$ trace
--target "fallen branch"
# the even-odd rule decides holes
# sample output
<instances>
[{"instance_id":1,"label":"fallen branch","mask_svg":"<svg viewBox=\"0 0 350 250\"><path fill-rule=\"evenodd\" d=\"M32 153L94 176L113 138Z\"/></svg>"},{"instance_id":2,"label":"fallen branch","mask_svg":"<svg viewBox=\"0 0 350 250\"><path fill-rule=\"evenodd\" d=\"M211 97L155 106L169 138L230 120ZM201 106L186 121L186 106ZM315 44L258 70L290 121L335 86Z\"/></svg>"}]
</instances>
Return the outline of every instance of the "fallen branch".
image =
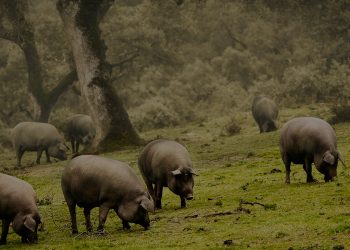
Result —
<instances>
[{"instance_id":1,"label":"fallen branch","mask_svg":"<svg viewBox=\"0 0 350 250\"><path fill-rule=\"evenodd\" d=\"M265 208L263 209L270 210L268 209L272 210L275 210L277 206L276 204L265 204L258 202L251 202L243 200L240 200L239 208L242 208L242 205L249 205L253 206L255 205L259 205L263 207Z\"/></svg>"}]
</instances>

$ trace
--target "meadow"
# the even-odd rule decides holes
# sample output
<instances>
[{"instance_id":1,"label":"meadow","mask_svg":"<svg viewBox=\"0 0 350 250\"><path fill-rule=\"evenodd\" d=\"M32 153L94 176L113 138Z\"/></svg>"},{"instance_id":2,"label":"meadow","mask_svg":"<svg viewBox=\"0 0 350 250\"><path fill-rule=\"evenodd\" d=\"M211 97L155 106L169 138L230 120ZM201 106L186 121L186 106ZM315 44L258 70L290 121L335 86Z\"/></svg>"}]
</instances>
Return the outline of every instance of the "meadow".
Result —
<instances>
[{"instance_id":1,"label":"meadow","mask_svg":"<svg viewBox=\"0 0 350 250\"><path fill-rule=\"evenodd\" d=\"M36 153L25 153L23 160L24 169L15 169L15 153L11 151L0 153L1 171L16 176L30 182L38 194L40 212L45 222L45 231L39 233L39 243L34 245L24 245L20 243L20 237L10 230L7 245L0 248L13 249L134 249L214 249L222 248L241 249L345 249L350 246L350 181L349 170L339 165L338 170L338 180L334 182L324 183L322 175L313 167L313 174L319 182L310 184L306 183L306 175L301 165L292 165L291 184L287 186L284 182L285 171L280 156L278 143L280 130L261 135L249 111L236 114L236 120L242 128L240 134L229 136L225 133L224 125L231 120L229 116L205 122L165 129L154 130L141 133L141 137L148 141L157 138L174 139L186 145L191 155L194 167L200 175L195 177L194 200L188 202L187 208L180 209L180 199L166 188L163 197L163 208L150 214L151 224L150 230L145 231L141 226L132 224L130 231L123 230L121 222L114 212L110 211L106 224L106 235L86 234L82 209L77 209L79 234L75 236L71 236L69 212L64 200L60 185L60 178L66 162L57 162L46 165L44 157L41 165L33 165ZM305 107L281 110L279 118L280 126L292 117L306 115L329 118L329 110L323 106L310 105ZM346 161L350 164L350 123L341 123L334 125L338 140L338 148L342 153ZM132 166L141 179L137 164L137 158L142 146L125 148L102 155L123 161ZM92 209L92 220L96 231L98 208Z\"/></svg>"}]
</instances>

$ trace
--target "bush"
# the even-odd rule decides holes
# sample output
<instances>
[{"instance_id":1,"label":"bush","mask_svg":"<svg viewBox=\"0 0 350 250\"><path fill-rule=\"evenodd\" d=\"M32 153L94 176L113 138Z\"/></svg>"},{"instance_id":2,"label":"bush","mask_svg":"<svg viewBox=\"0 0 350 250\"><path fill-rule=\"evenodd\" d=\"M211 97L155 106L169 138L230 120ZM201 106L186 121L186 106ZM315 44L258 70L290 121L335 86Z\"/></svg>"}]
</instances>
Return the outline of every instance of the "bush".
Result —
<instances>
[{"instance_id":1,"label":"bush","mask_svg":"<svg viewBox=\"0 0 350 250\"><path fill-rule=\"evenodd\" d=\"M146 100L144 104L135 109L130 112L130 116L131 120L136 128L140 131L149 130L149 129L166 127L178 125L180 121L179 115L174 112L173 109L169 108L169 103L166 103L162 98L157 97L147 100Z\"/></svg>"},{"instance_id":2,"label":"bush","mask_svg":"<svg viewBox=\"0 0 350 250\"><path fill-rule=\"evenodd\" d=\"M238 124L236 120L237 119L231 118L231 120L225 125L225 129L226 133L230 136L234 135L240 132L241 131L241 127Z\"/></svg>"},{"instance_id":3,"label":"bush","mask_svg":"<svg viewBox=\"0 0 350 250\"><path fill-rule=\"evenodd\" d=\"M334 116L330 119L330 123L334 124L342 122L349 122L350 120L350 106L349 104L345 104L343 105L336 105L331 108L331 111Z\"/></svg>"},{"instance_id":4,"label":"bush","mask_svg":"<svg viewBox=\"0 0 350 250\"><path fill-rule=\"evenodd\" d=\"M0 151L4 151L4 149L11 149L12 147L11 130L12 129L0 129Z\"/></svg>"}]
</instances>

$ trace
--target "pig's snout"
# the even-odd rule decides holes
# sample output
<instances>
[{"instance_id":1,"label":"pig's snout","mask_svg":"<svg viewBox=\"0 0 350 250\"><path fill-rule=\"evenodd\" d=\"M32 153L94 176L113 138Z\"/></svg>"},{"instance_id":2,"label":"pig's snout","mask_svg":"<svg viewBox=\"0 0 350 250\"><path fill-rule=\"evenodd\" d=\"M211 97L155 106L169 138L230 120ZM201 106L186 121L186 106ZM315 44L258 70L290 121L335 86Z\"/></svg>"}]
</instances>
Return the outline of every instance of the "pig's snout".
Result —
<instances>
[{"instance_id":1,"label":"pig's snout","mask_svg":"<svg viewBox=\"0 0 350 250\"><path fill-rule=\"evenodd\" d=\"M193 194L187 194L186 199L188 200L192 200L193 198Z\"/></svg>"}]
</instances>

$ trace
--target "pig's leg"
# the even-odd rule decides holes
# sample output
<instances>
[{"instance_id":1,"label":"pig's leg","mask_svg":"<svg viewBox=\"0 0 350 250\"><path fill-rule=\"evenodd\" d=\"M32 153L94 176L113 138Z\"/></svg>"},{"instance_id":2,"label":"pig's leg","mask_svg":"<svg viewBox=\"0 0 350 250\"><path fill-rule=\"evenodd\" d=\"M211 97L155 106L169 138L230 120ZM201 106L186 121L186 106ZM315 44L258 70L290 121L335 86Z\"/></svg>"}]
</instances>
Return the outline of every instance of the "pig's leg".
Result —
<instances>
[{"instance_id":1,"label":"pig's leg","mask_svg":"<svg viewBox=\"0 0 350 250\"><path fill-rule=\"evenodd\" d=\"M304 162L303 167L307 175L307 180L308 184L310 182L314 182L317 181L313 178L312 173L312 165L311 167L312 162L309 160L311 159L305 158Z\"/></svg>"},{"instance_id":2,"label":"pig's leg","mask_svg":"<svg viewBox=\"0 0 350 250\"><path fill-rule=\"evenodd\" d=\"M180 197L181 201L181 208L185 208L186 206L186 201L185 197L180 196L182 197Z\"/></svg>"},{"instance_id":3,"label":"pig's leg","mask_svg":"<svg viewBox=\"0 0 350 250\"><path fill-rule=\"evenodd\" d=\"M103 235L104 231L104 225L109 211L109 207L104 204L103 203L100 207L99 214L99 225L97 229L98 234L99 233L102 233Z\"/></svg>"},{"instance_id":4,"label":"pig's leg","mask_svg":"<svg viewBox=\"0 0 350 250\"><path fill-rule=\"evenodd\" d=\"M80 151L79 150L79 142L76 142L76 152Z\"/></svg>"},{"instance_id":5,"label":"pig's leg","mask_svg":"<svg viewBox=\"0 0 350 250\"><path fill-rule=\"evenodd\" d=\"M66 199L67 201L67 203L69 210L71 218L72 234L77 234L78 232L77 224L76 219L76 203L72 201L70 201Z\"/></svg>"},{"instance_id":6,"label":"pig's leg","mask_svg":"<svg viewBox=\"0 0 350 250\"><path fill-rule=\"evenodd\" d=\"M287 159L284 161L286 173L285 176L285 182L286 184L290 184L290 171L291 161Z\"/></svg>"},{"instance_id":7,"label":"pig's leg","mask_svg":"<svg viewBox=\"0 0 350 250\"><path fill-rule=\"evenodd\" d=\"M156 208L159 208L160 210L161 206L161 202L163 187L160 183L156 183L155 185L155 189L156 195L155 193Z\"/></svg>"},{"instance_id":8,"label":"pig's leg","mask_svg":"<svg viewBox=\"0 0 350 250\"><path fill-rule=\"evenodd\" d=\"M122 219L122 223L124 231L125 230L129 230L131 228L128 222L127 221ZM119 217L117 209L114 209L114 210L118 216Z\"/></svg>"},{"instance_id":9,"label":"pig's leg","mask_svg":"<svg viewBox=\"0 0 350 250\"><path fill-rule=\"evenodd\" d=\"M75 153L75 140L73 136L71 139L71 141L72 153Z\"/></svg>"},{"instance_id":10,"label":"pig's leg","mask_svg":"<svg viewBox=\"0 0 350 250\"><path fill-rule=\"evenodd\" d=\"M152 198L155 204L156 201L155 190L153 187L153 184L148 180L145 178L144 177L146 185L149 192L152 197Z\"/></svg>"},{"instance_id":11,"label":"pig's leg","mask_svg":"<svg viewBox=\"0 0 350 250\"><path fill-rule=\"evenodd\" d=\"M16 151L17 165L19 168L21 165L21 159L24 153L24 151L19 147Z\"/></svg>"},{"instance_id":12,"label":"pig's leg","mask_svg":"<svg viewBox=\"0 0 350 250\"><path fill-rule=\"evenodd\" d=\"M92 232L93 228L92 227L90 216L90 213L91 209L89 208L84 208L84 212L86 224L86 229L88 232Z\"/></svg>"},{"instance_id":13,"label":"pig's leg","mask_svg":"<svg viewBox=\"0 0 350 250\"><path fill-rule=\"evenodd\" d=\"M7 236L9 229L10 221L9 221L5 219L3 219L2 222L2 230L0 242L0 245L5 245L7 241L6 238L7 240Z\"/></svg>"},{"instance_id":14,"label":"pig's leg","mask_svg":"<svg viewBox=\"0 0 350 250\"><path fill-rule=\"evenodd\" d=\"M37 152L37 158L36 163L39 164L40 164L40 161L43 150L41 149L40 148Z\"/></svg>"},{"instance_id":15,"label":"pig's leg","mask_svg":"<svg viewBox=\"0 0 350 250\"><path fill-rule=\"evenodd\" d=\"M46 159L47 159L47 163L51 163L50 157L48 153L48 149L45 149Z\"/></svg>"},{"instance_id":16,"label":"pig's leg","mask_svg":"<svg viewBox=\"0 0 350 250\"><path fill-rule=\"evenodd\" d=\"M125 230L129 230L131 228L128 222L124 220L122 220L123 228Z\"/></svg>"}]
</instances>

